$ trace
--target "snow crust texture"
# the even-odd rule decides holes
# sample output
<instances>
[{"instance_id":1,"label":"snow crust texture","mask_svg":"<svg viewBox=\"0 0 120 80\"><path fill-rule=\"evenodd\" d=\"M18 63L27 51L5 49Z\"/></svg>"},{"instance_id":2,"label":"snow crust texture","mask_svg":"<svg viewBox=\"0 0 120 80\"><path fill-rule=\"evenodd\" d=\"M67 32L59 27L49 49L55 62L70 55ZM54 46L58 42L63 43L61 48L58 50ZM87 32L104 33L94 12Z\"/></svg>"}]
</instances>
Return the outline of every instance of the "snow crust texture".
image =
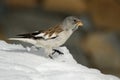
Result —
<instances>
[{"instance_id":1,"label":"snow crust texture","mask_svg":"<svg viewBox=\"0 0 120 80\"><path fill-rule=\"evenodd\" d=\"M45 56L44 50L40 48L39 50L34 47L23 47L22 45L14 44L9 44L3 41L0 41L0 80L120 80L119 78L115 77L116 76L102 74L99 70L95 69L88 68L82 65L77 63L73 58L66 47L60 47L59 50L60 50L65 53L63 54L65 55L57 55L57 52L53 57L55 58L52 60Z\"/></svg>"}]
</instances>

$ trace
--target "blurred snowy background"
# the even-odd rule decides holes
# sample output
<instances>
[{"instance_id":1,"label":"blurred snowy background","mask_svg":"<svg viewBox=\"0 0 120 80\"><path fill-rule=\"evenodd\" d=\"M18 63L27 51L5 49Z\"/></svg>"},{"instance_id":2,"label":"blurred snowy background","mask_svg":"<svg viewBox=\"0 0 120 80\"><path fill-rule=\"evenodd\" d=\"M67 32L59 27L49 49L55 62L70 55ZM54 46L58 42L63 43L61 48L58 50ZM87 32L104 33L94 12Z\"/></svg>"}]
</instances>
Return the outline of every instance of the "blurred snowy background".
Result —
<instances>
[{"instance_id":1,"label":"blurred snowy background","mask_svg":"<svg viewBox=\"0 0 120 80\"><path fill-rule=\"evenodd\" d=\"M66 16L73 15L80 17L83 21L85 25L83 30L79 30L73 34L66 44L65 44L68 48L73 56L77 61L77 62L86 66L99 69L104 73L113 74L120 77L120 0L0 0L0 39L8 41L7 40L8 37L13 37L17 34L22 33L34 31L47 28L57 24L63 20ZM24 46L29 45L24 43L23 43ZM10 42L13 43L15 42Z\"/></svg>"}]
</instances>

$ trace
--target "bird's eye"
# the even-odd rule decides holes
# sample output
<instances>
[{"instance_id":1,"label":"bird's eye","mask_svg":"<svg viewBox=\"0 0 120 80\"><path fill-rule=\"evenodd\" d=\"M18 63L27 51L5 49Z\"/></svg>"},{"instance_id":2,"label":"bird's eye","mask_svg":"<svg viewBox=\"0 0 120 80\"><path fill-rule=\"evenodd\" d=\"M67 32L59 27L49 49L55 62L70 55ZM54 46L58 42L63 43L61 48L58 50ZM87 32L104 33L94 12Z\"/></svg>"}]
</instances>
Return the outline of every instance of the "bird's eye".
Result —
<instances>
[{"instance_id":1,"label":"bird's eye","mask_svg":"<svg viewBox=\"0 0 120 80\"><path fill-rule=\"evenodd\" d=\"M74 19L74 22L76 22L78 21Z\"/></svg>"}]
</instances>

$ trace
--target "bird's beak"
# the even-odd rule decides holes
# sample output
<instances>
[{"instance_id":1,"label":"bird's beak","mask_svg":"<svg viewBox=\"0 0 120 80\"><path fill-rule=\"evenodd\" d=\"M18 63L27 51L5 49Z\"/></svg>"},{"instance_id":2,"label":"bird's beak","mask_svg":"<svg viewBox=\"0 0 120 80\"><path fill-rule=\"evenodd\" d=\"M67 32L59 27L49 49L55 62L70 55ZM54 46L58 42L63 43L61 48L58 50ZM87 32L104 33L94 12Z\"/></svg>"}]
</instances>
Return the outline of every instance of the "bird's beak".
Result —
<instances>
[{"instance_id":1,"label":"bird's beak","mask_svg":"<svg viewBox=\"0 0 120 80\"><path fill-rule=\"evenodd\" d=\"M79 21L75 24L78 24L76 25L80 27L83 26L83 23L80 21Z\"/></svg>"}]
</instances>

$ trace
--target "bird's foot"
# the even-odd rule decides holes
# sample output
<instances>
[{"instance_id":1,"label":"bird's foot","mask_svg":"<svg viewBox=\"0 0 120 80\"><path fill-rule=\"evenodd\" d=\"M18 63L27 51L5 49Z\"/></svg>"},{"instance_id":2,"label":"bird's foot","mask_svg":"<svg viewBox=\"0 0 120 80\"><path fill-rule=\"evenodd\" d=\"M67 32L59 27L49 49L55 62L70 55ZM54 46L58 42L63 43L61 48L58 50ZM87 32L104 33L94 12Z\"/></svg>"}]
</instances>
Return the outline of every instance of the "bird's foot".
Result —
<instances>
[{"instance_id":1,"label":"bird's foot","mask_svg":"<svg viewBox=\"0 0 120 80\"><path fill-rule=\"evenodd\" d=\"M50 55L48 55L50 59L52 59L54 58Z\"/></svg>"},{"instance_id":2,"label":"bird's foot","mask_svg":"<svg viewBox=\"0 0 120 80\"><path fill-rule=\"evenodd\" d=\"M53 57L51 56L55 54L56 51L59 55L63 55L64 53L58 50L54 49L53 48L54 52L53 51L52 55L50 55L48 55L50 59L53 59Z\"/></svg>"},{"instance_id":3,"label":"bird's foot","mask_svg":"<svg viewBox=\"0 0 120 80\"><path fill-rule=\"evenodd\" d=\"M61 54L65 54L64 53L58 50L54 49L53 48L54 52L51 54L54 55L55 53L56 52L61 55Z\"/></svg>"}]
</instances>

